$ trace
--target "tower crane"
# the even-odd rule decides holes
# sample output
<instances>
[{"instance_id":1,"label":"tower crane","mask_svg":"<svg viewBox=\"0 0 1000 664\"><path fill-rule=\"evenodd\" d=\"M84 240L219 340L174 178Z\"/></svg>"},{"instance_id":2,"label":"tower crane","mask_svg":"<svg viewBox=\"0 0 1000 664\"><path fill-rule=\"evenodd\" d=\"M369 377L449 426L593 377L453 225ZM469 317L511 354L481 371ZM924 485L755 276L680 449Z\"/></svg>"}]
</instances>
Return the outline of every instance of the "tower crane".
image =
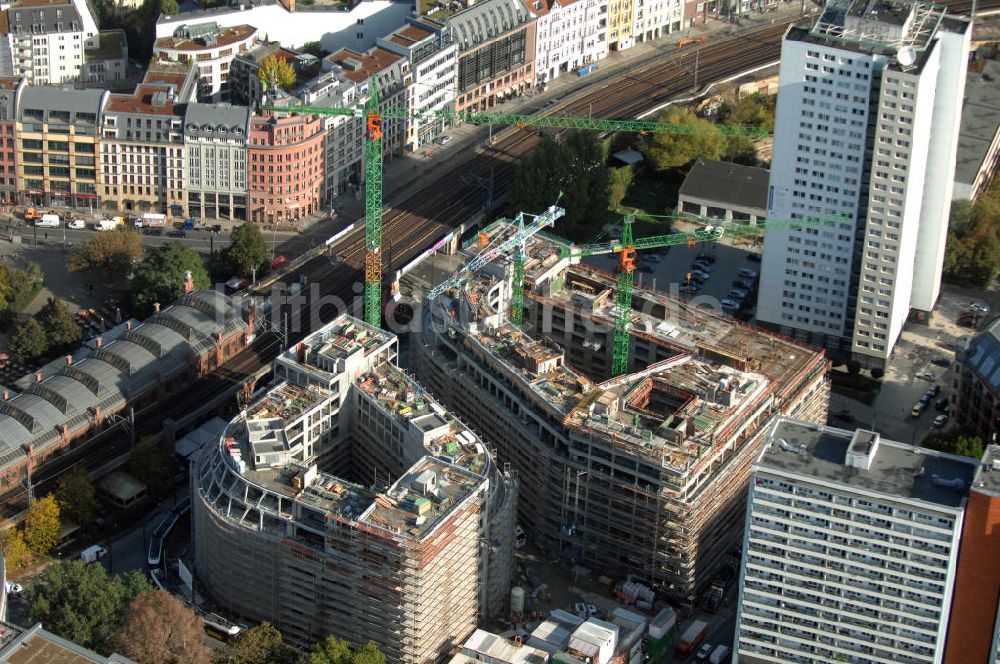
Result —
<instances>
[{"instance_id":1,"label":"tower crane","mask_svg":"<svg viewBox=\"0 0 1000 664\"><path fill-rule=\"evenodd\" d=\"M755 224L707 225L692 232L663 235L634 239L632 227L635 217L631 214L625 216L620 239L594 244L561 247L560 254L563 258L581 258L589 256L615 253L619 254L616 270L615 301L612 315L614 326L612 364L611 370L613 377L627 373L628 367L630 340L629 328L632 310L633 278L638 250L683 245L693 247L699 242L717 242L725 235L736 237L756 237L770 232L832 224L845 217L806 218L786 220L767 220ZM515 278L512 300L523 299L523 276L524 268L522 263L520 270L515 266ZM515 314L521 317L521 310L511 306L511 321L520 326L522 320L515 320ZM695 220L718 221L708 218L694 217ZM522 278L520 282L515 279L519 273Z\"/></svg>"},{"instance_id":2,"label":"tower crane","mask_svg":"<svg viewBox=\"0 0 1000 664\"><path fill-rule=\"evenodd\" d=\"M451 123L514 125L523 128L528 126L549 128L691 135L704 130L691 126L635 120L616 120L474 111L446 108L434 111L415 111L402 107L388 107L380 110L376 77L372 76L368 85L368 97L363 110L354 107L294 106L262 105L261 109L266 110L333 116L357 117L365 119L365 266L364 317L366 322L377 327L381 326L382 258L381 254L383 198L382 183L383 149L383 120L388 119L436 120ZM753 137L766 136L767 132L758 128L721 125L713 125L711 129L728 136L743 135Z\"/></svg>"}]
</instances>

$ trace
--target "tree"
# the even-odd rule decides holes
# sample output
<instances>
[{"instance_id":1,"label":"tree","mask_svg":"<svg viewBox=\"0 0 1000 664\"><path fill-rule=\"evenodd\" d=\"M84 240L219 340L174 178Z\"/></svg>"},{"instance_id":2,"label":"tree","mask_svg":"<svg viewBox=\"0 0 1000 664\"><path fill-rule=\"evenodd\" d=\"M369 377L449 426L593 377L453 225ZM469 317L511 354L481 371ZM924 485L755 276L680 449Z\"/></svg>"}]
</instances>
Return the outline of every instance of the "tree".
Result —
<instances>
[{"instance_id":1,"label":"tree","mask_svg":"<svg viewBox=\"0 0 1000 664\"><path fill-rule=\"evenodd\" d=\"M180 10L177 0L161 0L161 12L169 16L177 15Z\"/></svg>"},{"instance_id":2,"label":"tree","mask_svg":"<svg viewBox=\"0 0 1000 664\"><path fill-rule=\"evenodd\" d=\"M765 95L757 93L722 103L719 108L717 118L720 123L743 127L759 128L769 134L773 133L775 120L776 100L776 95Z\"/></svg>"},{"instance_id":3,"label":"tree","mask_svg":"<svg viewBox=\"0 0 1000 664\"><path fill-rule=\"evenodd\" d=\"M128 472L136 479L146 485L150 495L157 497L164 495L171 485L170 458L164 446L154 438L150 436L142 439L132 450L129 455L128 466Z\"/></svg>"},{"instance_id":4,"label":"tree","mask_svg":"<svg viewBox=\"0 0 1000 664\"><path fill-rule=\"evenodd\" d=\"M299 49L301 52L309 54L319 59L323 58L330 54L330 51L326 50L319 41L311 41L303 44Z\"/></svg>"},{"instance_id":5,"label":"tree","mask_svg":"<svg viewBox=\"0 0 1000 664\"><path fill-rule=\"evenodd\" d=\"M558 232L571 238L589 238L604 221L602 215L608 207L608 170L605 165L604 147L591 132L570 132L559 142L546 137L529 156L521 160L515 171L511 197L514 210L537 214L555 203L562 194L559 205L566 209L566 215L559 221Z\"/></svg>"},{"instance_id":6,"label":"tree","mask_svg":"<svg viewBox=\"0 0 1000 664\"><path fill-rule=\"evenodd\" d=\"M15 328L11 336L9 345L11 354L16 361L24 363L32 361L41 356L46 352L49 346L49 341L44 329L35 318L30 318Z\"/></svg>"},{"instance_id":7,"label":"tree","mask_svg":"<svg viewBox=\"0 0 1000 664\"><path fill-rule=\"evenodd\" d=\"M634 180L635 175L633 166L630 165L622 167L609 169L609 190L608 195L610 209L616 209L619 207L626 196Z\"/></svg>"},{"instance_id":8,"label":"tree","mask_svg":"<svg viewBox=\"0 0 1000 664\"><path fill-rule=\"evenodd\" d=\"M294 69L288 61L283 58L278 57L275 53L264 58L261 63L258 72L258 79L267 92L275 85L285 90L289 89L294 85L296 78L296 74Z\"/></svg>"},{"instance_id":9,"label":"tree","mask_svg":"<svg viewBox=\"0 0 1000 664\"><path fill-rule=\"evenodd\" d=\"M744 135L728 136L725 150L722 156L724 160L748 166L754 166L758 165L757 148L753 141L748 137Z\"/></svg>"},{"instance_id":10,"label":"tree","mask_svg":"<svg viewBox=\"0 0 1000 664\"><path fill-rule=\"evenodd\" d=\"M8 528L0 534L0 551L2 551L4 558L4 563L8 571L12 571L21 569L28 563L32 556L31 552L24 540L21 530L17 528Z\"/></svg>"},{"instance_id":11,"label":"tree","mask_svg":"<svg viewBox=\"0 0 1000 664\"><path fill-rule=\"evenodd\" d=\"M686 166L699 157L718 159L724 154L727 144L726 137L715 129L711 122L698 117L688 110L679 108L671 108L659 121L683 126L683 130L676 133L659 133L654 135L647 145L644 151L645 156L657 170L666 170Z\"/></svg>"},{"instance_id":12,"label":"tree","mask_svg":"<svg viewBox=\"0 0 1000 664\"><path fill-rule=\"evenodd\" d=\"M251 223L245 223L234 228L230 235L231 243L225 250L224 255L232 271L245 278L263 275L269 253L267 245L258 227Z\"/></svg>"},{"instance_id":13,"label":"tree","mask_svg":"<svg viewBox=\"0 0 1000 664\"><path fill-rule=\"evenodd\" d=\"M350 664L352 655L348 641L339 640L332 636L328 636L323 642L315 644L303 664Z\"/></svg>"},{"instance_id":14,"label":"tree","mask_svg":"<svg viewBox=\"0 0 1000 664\"><path fill-rule=\"evenodd\" d=\"M45 555L58 543L60 534L60 516L59 507L54 496L50 494L34 502L29 509L25 518L24 527L24 540L28 547L37 554Z\"/></svg>"},{"instance_id":15,"label":"tree","mask_svg":"<svg viewBox=\"0 0 1000 664\"><path fill-rule=\"evenodd\" d=\"M76 467L59 480L56 498L60 511L65 520L85 528L93 521L98 505L94 484L90 480L85 471L80 467Z\"/></svg>"},{"instance_id":16,"label":"tree","mask_svg":"<svg viewBox=\"0 0 1000 664\"><path fill-rule=\"evenodd\" d=\"M8 319L28 305L43 284L43 274L40 267L35 263L29 263L22 269L18 269L7 266L0 266L0 312Z\"/></svg>"},{"instance_id":17,"label":"tree","mask_svg":"<svg viewBox=\"0 0 1000 664\"><path fill-rule=\"evenodd\" d=\"M980 459L984 451L984 443L981 437L971 430L966 428L957 428L942 432L934 432L925 437L921 444L924 447L952 454Z\"/></svg>"},{"instance_id":18,"label":"tree","mask_svg":"<svg viewBox=\"0 0 1000 664\"><path fill-rule=\"evenodd\" d=\"M111 649L142 664L210 664L211 658L204 644L204 630L202 622L195 613L186 607L172 595L161 589L149 594L140 594L129 602L125 611L123 625L110 640Z\"/></svg>"},{"instance_id":19,"label":"tree","mask_svg":"<svg viewBox=\"0 0 1000 664\"><path fill-rule=\"evenodd\" d=\"M211 281L198 253L176 241L158 247L148 252L144 259L136 266L130 289L130 298L133 309L141 318L147 316L152 312L154 303L166 305L183 295L187 272L191 272L195 289L205 289L211 287Z\"/></svg>"},{"instance_id":20,"label":"tree","mask_svg":"<svg viewBox=\"0 0 1000 664\"><path fill-rule=\"evenodd\" d=\"M294 648L283 643L283 639L279 630L266 621L245 631L233 642L230 655L222 661L226 664L297 664L299 658Z\"/></svg>"},{"instance_id":21,"label":"tree","mask_svg":"<svg viewBox=\"0 0 1000 664\"><path fill-rule=\"evenodd\" d=\"M124 575L110 576L100 564L86 564L79 560L70 560L51 565L41 574L33 589L28 616L30 624L42 622L48 630L88 648L102 648L121 624L125 607L137 595L152 592L153 588L142 573L134 571Z\"/></svg>"},{"instance_id":22,"label":"tree","mask_svg":"<svg viewBox=\"0 0 1000 664\"><path fill-rule=\"evenodd\" d=\"M353 654L351 664L385 664L385 655L382 653L374 642L370 641L358 651Z\"/></svg>"},{"instance_id":23,"label":"tree","mask_svg":"<svg viewBox=\"0 0 1000 664\"><path fill-rule=\"evenodd\" d=\"M73 348L80 343L82 336L82 329L65 304L57 298L48 298L47 302L38 312L35 317L45 330L49 344L49 350L63 351Z\"/></svg>"},{"instance_id":24,"label":"tree","mask_svg":"<svg viewBox=\"0 0 1000 664\"><path fill-rule=\"evenodd\" d=\"M143 253L142 237L136 232L129 230L117 230L112 232L98 233L89 238L76 249L69 260L70 270L77 271L89 269L99 270L110 278L119 279L127 277Z\"/></svg>"}]
</instances>

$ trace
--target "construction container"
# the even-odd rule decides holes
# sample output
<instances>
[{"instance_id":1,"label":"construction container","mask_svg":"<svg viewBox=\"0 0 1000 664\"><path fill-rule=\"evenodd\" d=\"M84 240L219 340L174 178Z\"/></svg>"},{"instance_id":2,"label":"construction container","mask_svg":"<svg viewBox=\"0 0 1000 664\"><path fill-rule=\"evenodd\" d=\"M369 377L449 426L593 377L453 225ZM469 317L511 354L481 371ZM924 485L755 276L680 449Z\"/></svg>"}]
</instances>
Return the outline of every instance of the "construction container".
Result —
<instances>
[{"instance_id":1,"label":"construction container","mask_svg":"<svg viewBox=\"0 0 1000 664\"><path fill-rule=\"evenodd\" d=\"M524 589L518 586L516 586L511 589L511 613L514 615L520 615L524 613L525 597L525 593Z\"/></svg>"}]
</instances>

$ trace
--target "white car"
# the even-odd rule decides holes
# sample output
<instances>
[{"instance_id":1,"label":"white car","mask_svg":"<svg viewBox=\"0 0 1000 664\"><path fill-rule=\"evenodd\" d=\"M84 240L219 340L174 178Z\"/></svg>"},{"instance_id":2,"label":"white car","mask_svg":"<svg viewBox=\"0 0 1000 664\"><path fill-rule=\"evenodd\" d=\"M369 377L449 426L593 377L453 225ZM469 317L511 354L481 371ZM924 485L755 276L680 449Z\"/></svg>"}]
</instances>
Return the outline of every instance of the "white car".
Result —
<instances>
[{"instance_id":1,"label":"white car","mask_svg":"<svg viewBox=\"0 0 1000 664\"><path fill-rule=\"evenodd\" d=\"M990 309L988 305L982 302L973 302L968 305L968 309L981 315L985 315L988 314Z\"/></svg>"},{"instance_id":2,"label":"white car","mask_svg":"<svg viewBox=\"0 0 1000 664\"><path fill-rule=\"evenodd\" d=\"M925 371L923 372L916 373L916 377L925 380L931 381L935 381L938 377L933 373Z\"/></svg>"},{"instance_id":3,"label":"white car","mask_svg":"<svg viewBox=\"0 0 1000 664\"><path fill-rule=\"evenodd\" d=\"M721 305L723 309L731 309L735 310L740 308L740 304L732 299L721 299Z\"/></svg>"},{"instance_id":4,"label":"white car","mask_svg":"<svg viewBox=\"0 0 1000 664\"><path fill-rule=\"evenodd\" d=\"M944 426L948 422L949 416L946 414L939 414L934 418L933 423L934 428L940 428Z\"/></svg>"},{"instance_id":5,"label":"white car","mask_svg":"<svg viewBox=\"0 0 1000 664\"><path fill-rule=\"evenodd\" d=\"M449 135L444 135L438 138L438 143L442 145L445 145L452 141L452 137Z\"/></svg>"},{"instance_id":6,"label":"white car","mask_svg":"<svg viewBox=\"0 0 1000 664\"><path fill-rule=\"evenodd\" d=\"M6 593L9 595L18 595L22 593L23 589L21 585L15 582L7 581L5 585L6 589Z\"/></svg>"},{"instance_id":7,"label":"white car","mask_svg":"<svg viewBox=\"0 0 1000 664\"><path fill-rule=\"evenodd\" d=\"M71 221L67 224L67 228L72 229L78 230L86 228L86 224L84 220L76 219Z\"/></svg>"},{"instance_id":8,"label":"white car","mask_svg":"<svg viewBox=\"0 0 1000 664\"><path fill-rule=\"evenodd\" d=\"M519 525L515 525L515 548L519 549L524 547L526 544L526 535L524 529Z\"/></svg>"}]
</instances>

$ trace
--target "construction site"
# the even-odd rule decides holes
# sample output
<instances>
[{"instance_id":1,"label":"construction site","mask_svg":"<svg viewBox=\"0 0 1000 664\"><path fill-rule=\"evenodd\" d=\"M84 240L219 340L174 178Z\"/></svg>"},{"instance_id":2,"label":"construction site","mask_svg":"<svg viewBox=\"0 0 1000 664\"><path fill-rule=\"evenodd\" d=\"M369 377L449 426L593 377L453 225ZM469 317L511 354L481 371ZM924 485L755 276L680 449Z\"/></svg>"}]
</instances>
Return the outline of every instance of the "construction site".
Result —
<instances>
[{"instance_id":1,"label":"construction site","mask_svg":"<svg viewBox=\"0 0 1000 664\"><path fill-rule=\"evenodd\" d=\"M548 554L601 576L643 578L680 606L694 606L741 539L748 478L752 462L765 440L768 422L781 413L816 422L825 420L829 397L828 362L823 353L657 292L635 288L628 315L628 370L613 376L618 275L605 273L580 262L569 244L539 233L526 240L514 255L501 255L431 302L416 299L465 264L478 264L476 256L491 249L483 236L455 255L434 254L408 269L399 281L399 296L412 302L422 328L406 340L418 379L497 449L499 457L519 474L521 522L530 540ZM517 327L508 319L512 301L523 299L523 324ZM522 294L516 282L523 273Z\"/></svg>"},{"instance_id":2,"label":"construction site","mask_svg":"<svg viewBox=\"0 0 1000 664\"><path fill-rule=\"evenodd\" d=\"M193 510L196 570L199 581L220 605L247 620L272 622L292 641L306 646L332 635L360 647L372 639L393 663L435 661L471 634L479 622L498 616L506 607L512 577L517 484L511 473L495 465L492 451L395 364L397 344L395 336L344 315L281 354L274 362L274 383L251 396L244 411L229 423L217 444L208 444L197 461Z\"/></svg>"}]
</instances>

